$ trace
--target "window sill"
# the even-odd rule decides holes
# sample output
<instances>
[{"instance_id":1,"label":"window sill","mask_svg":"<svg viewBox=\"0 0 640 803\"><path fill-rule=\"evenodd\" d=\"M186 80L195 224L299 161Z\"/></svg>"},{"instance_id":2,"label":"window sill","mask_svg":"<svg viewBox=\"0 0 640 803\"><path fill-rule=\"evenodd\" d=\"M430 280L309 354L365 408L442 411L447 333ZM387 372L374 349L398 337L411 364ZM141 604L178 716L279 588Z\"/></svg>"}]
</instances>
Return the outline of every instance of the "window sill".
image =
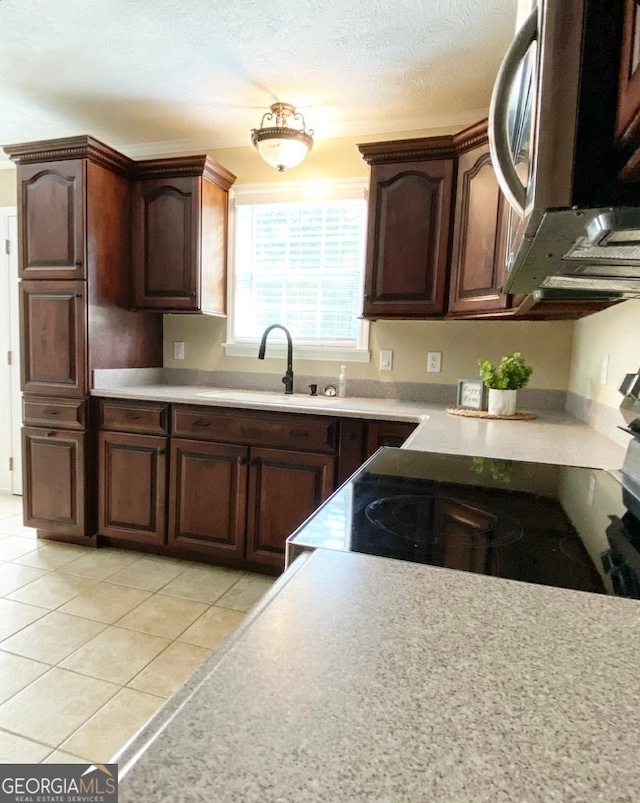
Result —
<instances>
[{"instance_id":1,"label":"window sill","mask_svg":"<svg viewBox=\"0 0 640 803\"><path fill-rule=\"evenodd\" d=\"M297 346L294 342L294 358L305 360L349 362L366 363L370 362L370 351L366 349L351 349L335 347L318 347L301 345ZM237 357L250 357L257 358L259 343L222 343L226 356ZM266 358L274 358L282 359L286 357L286 346L274 343L267 346Z\"/></svg>"}]
</instances>

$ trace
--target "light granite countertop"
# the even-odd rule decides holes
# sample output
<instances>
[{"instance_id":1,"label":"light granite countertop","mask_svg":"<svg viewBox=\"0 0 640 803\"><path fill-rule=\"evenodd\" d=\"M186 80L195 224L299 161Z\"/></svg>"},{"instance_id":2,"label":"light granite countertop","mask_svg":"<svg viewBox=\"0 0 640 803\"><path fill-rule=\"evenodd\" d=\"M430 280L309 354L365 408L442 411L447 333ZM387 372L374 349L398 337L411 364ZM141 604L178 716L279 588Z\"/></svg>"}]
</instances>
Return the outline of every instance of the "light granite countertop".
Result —
<instances>
[{"instance_id":1,"label":"light granite countertop","mask_svg":"<svg viewBox=\"0 0 640 803\"><path fill-rule=\"evenodd\" d=\"M283 394L238 390L216 389L206 386L157 384L94 389L91 395L113 398L155 400L179 403L283 411L310 414L417 422L418 426L404 447L418 450L601 468L615 469L622 465L626 448L565 413L547 410L535 411L538 417L534 420L520 421L490 420L449 415L444 405L376 398L314 399L300 394L288 398Z\"/></svg>"},{"instance_id":2,"label":"light granite countertop","mask_svg":"<svg viewBox=\"0 0 640 803\"><path fill-rule=\"evenodd\" d=\"M640 621L638 601L547 587L358 554L319 550L301 557L233 634L118 758L121 774L120 803L347 803L351 801L390 803L579 803L636 801L640 790L640 674L637 669Z\"/></svg>"}]
</instances>

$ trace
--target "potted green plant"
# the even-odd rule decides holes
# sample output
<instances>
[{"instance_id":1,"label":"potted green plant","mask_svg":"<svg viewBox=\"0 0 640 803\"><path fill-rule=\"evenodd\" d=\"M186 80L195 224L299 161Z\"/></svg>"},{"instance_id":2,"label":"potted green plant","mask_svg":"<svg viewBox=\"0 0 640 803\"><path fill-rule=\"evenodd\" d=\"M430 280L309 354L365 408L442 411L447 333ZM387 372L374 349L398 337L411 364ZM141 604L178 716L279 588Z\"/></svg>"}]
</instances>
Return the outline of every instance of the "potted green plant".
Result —
<instances>
[{"instance_id":1,"label":"potted green plant","mask_svg":"<svg viewBox=\"0 0 640 803\"><path fill-rule=\"evenodd\" d=\"M516 391L527 384L533 371L532 366L526 362L521 352L515 352L502 357L497 367L488 360L480 359L478 361L481 377L489 390L488 397L488 413L494 415L513 415L516 410Z\"/></svg>"}]
</instances>

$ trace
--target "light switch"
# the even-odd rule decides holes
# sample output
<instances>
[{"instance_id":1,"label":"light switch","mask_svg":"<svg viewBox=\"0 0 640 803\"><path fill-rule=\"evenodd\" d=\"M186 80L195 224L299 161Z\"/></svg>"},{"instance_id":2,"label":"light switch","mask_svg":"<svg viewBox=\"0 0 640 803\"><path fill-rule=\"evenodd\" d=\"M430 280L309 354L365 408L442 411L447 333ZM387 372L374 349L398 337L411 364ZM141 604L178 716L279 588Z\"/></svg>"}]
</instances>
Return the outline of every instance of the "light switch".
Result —
<instances>
[{"instance_id":1,"label":"light switch","mask_svg":"<svg viewBox=\"0 0 640 803\"><path fill-rule=\"evenodd\" d=\"M379 370L384 371L388 371L392 370L393 360L393 350L381 350L379 358Z\"/></svg>"},{"instance_id":2,"label":"light switch","mask_svg":"<svg viewBox=\"0 0 640 803\"><path fill-rule=\"evenodd\" d=\"M180 341L174 341L173 345L174 359L179 360L184 360L184 342Z\"/></svg>"}]
</instances>

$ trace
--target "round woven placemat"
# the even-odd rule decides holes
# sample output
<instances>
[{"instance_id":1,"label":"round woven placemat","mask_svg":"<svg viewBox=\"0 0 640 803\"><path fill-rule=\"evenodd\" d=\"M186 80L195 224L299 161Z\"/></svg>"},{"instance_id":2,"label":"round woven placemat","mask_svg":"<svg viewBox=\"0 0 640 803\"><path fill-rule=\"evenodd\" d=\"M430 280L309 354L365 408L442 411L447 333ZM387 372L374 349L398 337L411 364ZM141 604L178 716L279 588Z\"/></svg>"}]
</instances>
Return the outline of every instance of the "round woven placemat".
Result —
<instances>
[{"instance_id":1,"label":"round woven placemat","mask_svg":"<svg viewBox=\"0 0 640 803\"><path fill-rule=\"evenodd\" d=\"M536 414L526 411L517 411L512 415L499 415L491 414L486 411L455 407L450 407L446 409L449 414L467 417L501 420L529 420L537 418Z\"/></svg>"}]
</instances>

